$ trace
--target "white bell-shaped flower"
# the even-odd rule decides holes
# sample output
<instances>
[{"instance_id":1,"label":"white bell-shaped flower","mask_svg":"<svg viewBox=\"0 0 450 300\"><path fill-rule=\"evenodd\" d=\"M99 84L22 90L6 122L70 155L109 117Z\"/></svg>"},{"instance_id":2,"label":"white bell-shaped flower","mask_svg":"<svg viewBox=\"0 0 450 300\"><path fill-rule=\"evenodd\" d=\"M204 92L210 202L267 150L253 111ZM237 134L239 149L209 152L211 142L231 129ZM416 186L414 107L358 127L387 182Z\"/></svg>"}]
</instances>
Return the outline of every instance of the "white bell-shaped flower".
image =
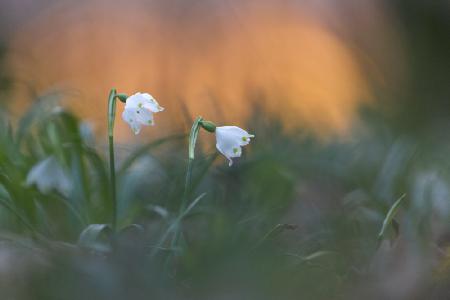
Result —
<instances>
[{"instance_id":1,"label":"white bell-shaped flower","mask_svg":"<svg viewBox=\"0 0 450 300\"><path fill-rule=\"evenodd\" d=\"M53 189L57 191L64 195L68 195L72 188L72 182L66 172L63 168L59 163L55 157L51 156L43 160L42 160L32 167L27 176L26 181L26 185L29 186L36 185L39 191L45 194L50 193Z\"/></svg>"},{"instance_id":2,"label":"white bell-shaped flower","mask_svg":"<svg viewBox=\"0 0 450 300\"><path fill-rule=\"evenodd\" d=\"M215 134L216 132L216 146L219 152L223 154L229 161L229 167L233 162L231 158L240 157L242 153L241 147L249 144L250 140L254 135L250 134L246 131L236 126L223 126L219 127L216 127Z\"/></svg>"},{"instance_id":3,"label":"white bell-shaped flower","mask_svg":"<svg viewBox=\"0 0 450 300\"><path fill-rule=\"evenodd\" d=\"M153 114L164 110L150 94L146 93L139 93L139 92L127 98L124 111L123 110L122 116L123 120L128 123L131 128L135 134L139 134L142 125L154 125Z\"/></svg>"}]
</instances>

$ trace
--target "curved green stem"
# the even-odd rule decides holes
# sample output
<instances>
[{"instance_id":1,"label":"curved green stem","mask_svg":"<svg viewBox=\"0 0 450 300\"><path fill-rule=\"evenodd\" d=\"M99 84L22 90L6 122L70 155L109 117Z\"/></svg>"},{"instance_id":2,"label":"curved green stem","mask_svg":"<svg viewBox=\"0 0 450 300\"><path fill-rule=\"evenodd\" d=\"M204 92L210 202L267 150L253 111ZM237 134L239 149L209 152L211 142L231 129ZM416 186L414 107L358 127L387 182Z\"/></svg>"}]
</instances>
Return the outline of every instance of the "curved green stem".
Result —
<instances>
[{"instance_id":1,"label":"curved green stem","mask_svg":"<svg viewBox=\"0 0 450 300\"><path fill-rule=\"evenodd\" d=\"M172 232L173 236L170 245L171 245L170 249L175 249L180 236L181 232L180 224L183 218L199 201L206 194L203 194L196 199L186 208L188 201L190 189L193 165L194 160L195 156L195 148L198 135L199 131L202 126L203 117L197 117L192 126L189 137L189 141L188 158L184 189L182 198L177 218L175 219L160 239L152 251L151 256L155 256L158 251ZM171 256L169 255L166 262L166 267L169 262Z\"/></svg>"},{"instance_id":2,"label":"curved green stem","mask_svg":"<svg viewBox=\"0 0 450 300\"><path fill-rule=\"evenodd\" d=\"M186 206L190 185L192 175L192 171L193 163L195 155L195 148L198 135L200 128L200 124L203 120L202 117L197 117L192 126L189 137L189 144L188 159L184 190L182 200L180 207L180 213L183 212Z\"/></svg>"},{"instance_id":3,"label":"curved green stem","mask_svg":"<svg viewBox=\"0 0 450 300\"><path fill-rule=\"evenodd\" d=\"M112 204L112 227L114 232L116 231L117 223L117 210L116 187L115 169L114 146L114 142L113 133L115 117L116 109L116 89L111 89L108 100L108 131L109 153L110 175L111 196Z\"/></svg>"},{"instance_id":4,"label":"curved green stem","mask_svg":"<svg viewBox=\"0 0 450 300\"><path fill-rule=\"evenodd\" d=\"M188 201L189 196L193 165L195 154L195 148L198 135L201 125L202 117L197 117L192 126L189 137L189 142L188 159L186 175L185 180L184 190L181 202L177 219L172 225L174 231L171 243L171 248L175 248L181 234L180 222L185 212Z\"/></svg>"}]
</instances>

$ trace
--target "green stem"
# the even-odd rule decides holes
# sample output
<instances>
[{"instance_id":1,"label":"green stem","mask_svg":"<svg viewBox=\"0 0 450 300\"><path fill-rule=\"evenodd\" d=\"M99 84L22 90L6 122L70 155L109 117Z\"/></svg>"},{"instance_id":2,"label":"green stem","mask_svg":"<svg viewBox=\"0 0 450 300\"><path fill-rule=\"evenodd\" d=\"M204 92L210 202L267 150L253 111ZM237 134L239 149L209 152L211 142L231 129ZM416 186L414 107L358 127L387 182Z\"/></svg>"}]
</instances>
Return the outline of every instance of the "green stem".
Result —
<instances>
[{"instance_id":1,"label":"green stem","mask_svg":"<svg viewBox=\"0 0 450 300\"><path fill-rule=\"evenodd\" d=\"M193 203L186 209L189 192L192 173L193 164L195 155L195 147L202 120L204 120L200 117L197 117L192 126L189 137L189 146L188 157L187 170L185 180L184 190L180 207L179 212L177 217L170 225L157 244L153 249L151 253L151 257L155 256L164 243L168 237L170 233L174 233L171 241L171 249L175 248L179 238L180 234L180 223L182 219L187 213L198 201L197 199L193 201ZM200 199L205 195L201 195L198 199ZM170 256L167 258L170 259Z\"/></svg>"},{"instance_id":2,"label":"green stem","mask_svg":"<svg viewBox=\"0 0 450 300\"><path fill-rule=\"evenodd\" d=\"M110 175L111 198L112 202L112 227L114 232L116 231L117 223L117 210L116 187L115 169L114 146L114 142L113 133L115 117L116 109L116 89L111 89L108 100L108 131L109 153Z\"/></svg>"},{"instance_id":3,"label":"green stem","mask_svg":"<svg viewBox=\"0 0 450 300\"><path fill-rule=\"evenodd\" d=\"M200 128L200 124L203 120L202 117L197 117L192 126L189 137L189 144L188 159L184 190L182 200L180 207L180 214L183 212L186 206L189 192L191 179L192 175L193 162L195 157L195 147L198 135Z\"/></svg>"},{"instance_id":4,"label":"green stem","mask_svg":"<svg viewBox=\"0 0 450 300\"><path fill-rule=\"evenodd\" d=\"M201 125L202 117L197 117L192 126L189 137L189 142L188 159L186 175L185 180L184 190L181 202L177 219L175 220L170 229L174 231L171 243L171 248L175 248L178 241L181 233L180 224L182 216L186 208L189 196L191 179L192 175L192 171L195 154L195 148L196 142ZM170 256L167 258L170 259Z\"/></svg>"}]
</instances>

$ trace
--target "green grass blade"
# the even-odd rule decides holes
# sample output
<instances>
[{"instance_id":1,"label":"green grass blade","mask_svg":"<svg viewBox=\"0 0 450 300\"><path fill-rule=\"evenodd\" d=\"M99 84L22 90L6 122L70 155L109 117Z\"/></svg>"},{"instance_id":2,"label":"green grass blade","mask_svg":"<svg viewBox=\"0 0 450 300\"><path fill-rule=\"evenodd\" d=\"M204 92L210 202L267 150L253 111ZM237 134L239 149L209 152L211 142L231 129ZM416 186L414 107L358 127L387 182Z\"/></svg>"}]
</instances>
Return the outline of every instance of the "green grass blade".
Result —
<instances>
[{"instance_id":1,"label":"green grass blade","mask_svg":"<svg viewBox=\"0 0 450 300\"><path fill-rule=\"evenodd\" d=\"M397 199L391 207L386 215L385 219L384 219L382 227L378 235L378 239L380 240L384 237L386 232L393 220L393 219L397 213L399 208L406 196L406 194L404 194L398 199Z\"/></svg>"},{"instance_id":2,"label":"green grass blade","mask_svg":"<svg viewBox=\"0 0 450 300\"><path fill-rule=\"evenodd\" d=\"M39 234L35 229L29 222L26 217L27 216L22 215L19 211L15 209L13 205L10 204L8 200L1 198L0 199L0 205L1 205L8 209L11 213L17 217L18 221L22 224L34 234L39 235Z\"/></svg>"},{"instance_id":3,"label":"green grass blade","mask_svg":"<svg viewBox=\"0 0 450 300\"><path fill-rule=\"evenodd\" d=\"M108 243L111 239L112 233L113 235L113 230L111 226L107 224L90 224L83 230L79 237L77 244L82 247L95 249L101 251L106 251L110 249ZM105 241L106 238L106 243Z\"/></svg>"},{"instance_id":4,"label":"green grass blade","mask_svg":"<svg viewBox=\"0 0 450 300\"><path fill-rule=\"evenodd\" d=\"M162 246L172 232L174 232L175 236L179 236L178 235L177 231L180 230L179 227L181 221L199 202L206 194L207 193L202 193L202 194L192 201L192 203L174 220L155 246L152 246L153 249L150 255L152 257L153 257L157 254L159 250L163 248Z\"/></svg>"}]
</instances>

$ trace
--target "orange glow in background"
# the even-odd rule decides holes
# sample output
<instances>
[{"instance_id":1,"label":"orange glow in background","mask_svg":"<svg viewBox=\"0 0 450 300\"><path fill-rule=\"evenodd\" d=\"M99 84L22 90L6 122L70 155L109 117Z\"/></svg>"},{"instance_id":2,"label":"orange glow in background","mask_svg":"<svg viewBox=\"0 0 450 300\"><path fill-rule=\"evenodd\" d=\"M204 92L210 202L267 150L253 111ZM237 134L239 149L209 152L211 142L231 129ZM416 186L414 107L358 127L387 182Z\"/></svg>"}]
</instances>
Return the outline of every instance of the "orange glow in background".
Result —
<instances>
[{"instance_id":1,"label":"orange glow in background","mask_svg":"<svg viewBox=\"0 0 450 300\"><path fill-rule=\"evenodd\" d=\"M55 87L70 90L67 102L82 118L92 122L99 131L105 128L106 100L110 87L116 87L120 92L131 93L137 91L150 92L166 109L165 113L156 116L156 126L179 130L186 127L183 111L186 107L192 117L199 115L222 124L243 124L258 103L275 115L281 116L288 126L305 126L320 134L345 132L355 117L357 106L363 101L369 101L370 95L367 81L348 43L323 25L318 17L290 5L261 2L241 1L214 3L210 1L182 1L172 6L161 1L149 5L138 1L112 5L107 1L92 1L82 4L65 4L55 5L19 28L10 43L9 66L18 83L13 90L13 99L23 99L18 103L30 98L27 83L31 83L34 91L39 94ZM117 122L117 137L122 140L131 138L131 133L123 122Z\"/></svg>"}]
</instances>

